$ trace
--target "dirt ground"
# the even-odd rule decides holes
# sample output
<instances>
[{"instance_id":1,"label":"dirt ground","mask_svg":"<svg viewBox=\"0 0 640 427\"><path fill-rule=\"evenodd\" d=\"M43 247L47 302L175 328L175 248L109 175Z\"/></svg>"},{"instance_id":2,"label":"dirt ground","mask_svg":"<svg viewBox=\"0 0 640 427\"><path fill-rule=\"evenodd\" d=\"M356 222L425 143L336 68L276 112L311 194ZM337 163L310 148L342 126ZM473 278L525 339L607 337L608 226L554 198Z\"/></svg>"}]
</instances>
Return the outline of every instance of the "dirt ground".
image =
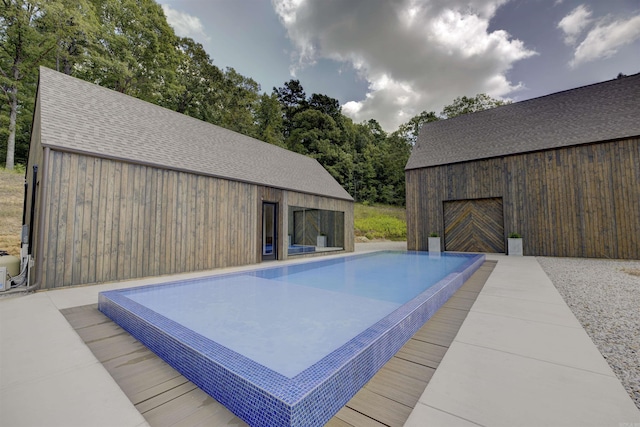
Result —
<instances>
[{"instance_id":1,"label":"dirt ground","mask_svg":"<svg viewBox=\"0 0 640 427\"><path fill-rule=\"evenodd\" d=\"M24 193L24 174L3 169L0 168L0 251L5 251L12 255L19 256L20 250L20 234L22 223L22 216Z\"/></svg>"}]
</instances>

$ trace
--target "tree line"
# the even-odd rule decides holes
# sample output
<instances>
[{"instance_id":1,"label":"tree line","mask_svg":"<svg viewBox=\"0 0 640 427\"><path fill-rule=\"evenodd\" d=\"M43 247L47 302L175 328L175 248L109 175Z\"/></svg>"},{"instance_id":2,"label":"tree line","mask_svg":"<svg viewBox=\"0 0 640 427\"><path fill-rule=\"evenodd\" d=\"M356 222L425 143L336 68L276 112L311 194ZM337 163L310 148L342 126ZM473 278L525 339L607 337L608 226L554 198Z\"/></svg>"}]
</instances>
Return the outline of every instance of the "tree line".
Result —
<instances>
[{"instance_id":1,"label":"tree line","mask_svg":"<svg viewBox=\"0 0 640 427\"><path fill-rule=\"evenodd\" d=\"M483 94L458 98L438 115L434 112L422 112L391 133L386 133L375 119L356 124L343 114L338 100L322 94L307 95L299 80L290 80L269 93L263 92L257 82L231 68L219 69L201 44L190 38L178 37L168 23L161 7L153 0L0 0L0 84L2 100L0 104L0 142L0 159L4 159L6 169L12 169L16 163L26 165L39 66L43 65L65 73L208 122L317 159L342 186L358 201L403 205L405 200L404 167L423 123L496 106L504 103Z\"/></svg>"}]
</instances>

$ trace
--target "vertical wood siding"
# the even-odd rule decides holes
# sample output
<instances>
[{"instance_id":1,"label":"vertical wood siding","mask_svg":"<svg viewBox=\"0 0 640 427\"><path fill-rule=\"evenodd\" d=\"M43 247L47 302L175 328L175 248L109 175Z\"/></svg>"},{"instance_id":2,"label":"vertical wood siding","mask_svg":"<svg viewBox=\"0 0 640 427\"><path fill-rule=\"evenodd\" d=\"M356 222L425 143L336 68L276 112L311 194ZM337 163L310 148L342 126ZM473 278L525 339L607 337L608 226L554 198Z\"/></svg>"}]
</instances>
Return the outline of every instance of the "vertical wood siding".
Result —
<instances>
[{"instance_id":1,"label":"vertical wood siding","mask_svg":"<svg viewBox=\"0 0 640 427\"><path fill-rule=\"evenodd\" d=\"M434 231L444 236L443 201L503 197L504 233L517 232L523 235L524 255L634 259L640 259L640 138L577 146L538 152L406 171L407 187L407 203L408 249L425 251L428 247L428 234Z\"/></svg>"},{"instance_id":2,"label":"vertical wood siding","mask_svg":"<svg viewBox=\"0 0 640 427\"><path fill-rule=\"evenodd\" d=\"M254 263L258 261L255 236L258 213L256 207L257 186L214 178L73 154L52 151L46 202L47 215L42 288L50 288L200 270Z\"/></svg>"},{"instance_id":3,"label":"vertical wood siding","mask_svg":"<svg viewBox=\"0 0 640 427\"><path fill-rule=\"evenodd\" d=\"M279 203L278 225L282 259L286 258L286 242L287 200L295 205L345 211L346 251L353 251L353 202L302 194L244 183L69 153L51 151L43 208L45 213L44 242L41 276L41 288L54 288L82 284L88 284L257 263L261 261L262 199Z\"/></svg>"}]
</instances>

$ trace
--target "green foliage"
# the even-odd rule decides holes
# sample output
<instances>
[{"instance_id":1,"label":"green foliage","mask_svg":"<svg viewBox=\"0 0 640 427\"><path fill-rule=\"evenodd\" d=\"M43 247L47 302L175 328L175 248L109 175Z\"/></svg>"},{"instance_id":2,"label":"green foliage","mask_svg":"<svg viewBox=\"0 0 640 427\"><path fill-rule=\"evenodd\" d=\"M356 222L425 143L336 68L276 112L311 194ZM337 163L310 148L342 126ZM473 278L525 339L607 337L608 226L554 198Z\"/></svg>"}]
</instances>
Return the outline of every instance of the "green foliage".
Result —
<instances>
[{"instance_id":1,"label":"green foliage","mask_svg":"<svg viewBox=\"0 0 640 427\"><path fill-rule=\"evenodd\" d=\"M425 123L431 122L439 120L438 116L433 112L428 112L424 111L416 116L412 118L406 123L401 125L398 129L394 134L400 137L409 142L412 146L416 144L419 133L420 130Z\"/></svg>"},{"instance_id":2,"label":"green foliage","mask_svg":"<svg viewBox=\"0 0 640 427\"><path fill-rule=\"evenodd\" d=\"M379 216L365 219L356 220L354 226L355 224L356 235L363 235L369 239L406 240L406 224L396 218Z\"/></svg>"},{"instance_id":3,"label":"green foliage","mask_svg":"<svg viewBox=\"0 0 640 427\"><path fill-rule=\"evenodd\" d=\"M216 117L214 123L226 128L252 137L256 137L256 131L254 117L257 106L260 98L259 94L260 88L259 84L253 79L243 76L232 68L228 67L225 71L221 94L222 98L221 106L217 110Z\"/></svg>"},{"instance_id":4,"label":"green foliage","mask_svg":"<svg viewBox=\"0 0 640 427\"><path fill-rule=\"evenodd\" d=\"M7 144L2 146L7 169L14 169L16 149L28 142L29 129L23 129L21 125L30 121L31 112L24 107L34 97L37 74L37 66L56 48L55 37L48 37L42 29L47 27L46 22L49 15L46 10L50 3L44 1L12 0L4 0L0 5L0 85L3 107L0 111L2 115L3 130L2 135Z\"/></svg>"},{"instance_id":5,"label":"green foliage","mask_svg":"<svg viewBox=\"0 0 640 427\"><path fill-rule=\"evenodd\" d=\"M216 112L221 109L223 94L222 84L224 79L224 74L213 62L201 44L189 38L179 38L177 44L177 49L180 59L176 71L176 90L166 95L162 105L176 111L204 121L213 122L216 116Z\"/></svg>"},{"instance_id":6,"label":"green foliage","mask_svg":"<svg viewBox=\"0 0 640 427\"><path fill-rule=\"evenodd\" d=\"M342 110L340 106L339 101L335 99L325 95L315 93L306 101L306 105L308 108L316 110L328 115L333 118L336 123L341 123L343 119Z\"/></svg>"},{"instance_id":7,"label":"green foliage","mask_svg":"<svg viewBox=\"0 0 640 427\"><path fill-rule=\"evenodd\" d=\"M100 26L97 40L91 54L74 72L78 77L150 102L160 104L178 89L176 82L176 70L179 64L180 56L177 48L178 40L168 23L160 5L153 0L91 0Z\"/></svg>"},{"instance_id":8,"label":"green foliage","mask_svg":"<svg viewBox=\"0 0 640 427\"><path fill-rule=\"evenodd\" d=\"M509 233L508 238L522 238L520 234L516 232L511 232L513 233Z\"/></svg>"},{"instance_id":9,"label":"green foliage","mask_svg":"<svg viewBox=\"0 0 640 427\"><path fill-rule=\"evenodd\" d=\"M98 56L101 29L94 5L90 0L58 0L47 2L46 18L39 30L54 40L56 45L54 54L50 65L58 71L71 75L77 68L82 66L83 62L86 58Z\"/></svg>"},{"instance_id":10,"label":"green foliage","mask_svg":"<svg viewBox=\"0 0 640 427\"><path fill-rule=\"evenodd\" d=\"M368 203L359 203L354 206L355 216L354 224L356 236L364 236L370 239L402 240L406 239L406 226L405 213L404 209L391 206L381 205L372 205Z\"/></svg>"},{"instance_id":11,"label":"green foliage","mask_svg":"<svg viewBox=\"0 0 640 427\"><path fill-rule=\"evenodd\" d=\"M452 118L464 114L481 111L510 103L510 101L505 101L493 98L485 94L478 94L474 97L468 97L464 96L456 98L453 103L444 107L440 115L446 118Z\"/></svg>"},{"instance_id":12,"label":"green foliage","mask_svg":"<svg viewBox=\"0 0 640 427\"><path fill-rule=\"evenodd\" d=\"M429 235L429 237L439 237L439 234L436 232L431 232Z\"/></svg>"},{"instance_id":13,"label":"green foliage","mask_svg":"<svg viewBox=\"0 0 640 427\"><path fill-rule=\"evenodd\" d=\"M292 122L295 115L307 108L306 95L300 81L293 79L285 83L283 87L273 89L281 105L283 114L283 135L286 140L291 134L294 126Z\"/></svg>"},{"instance_id":14,"label":"green foliage","mask_svg":"<svg viewBox=\"0 0 640 427\"><path fill-rule=\"evenodd\" d=\"M396 218L406 223L406 212L405 208L396 206L389 205L375 204L370 202L354 203L354 218L356 219L382 215Z\"/></svg>"},{"instance_id":15,"label":"green foliage","mask_svg":"<svg viewBox=\"0 0 640 427\"><path fill-rule=\"evenodd\" d=\"M284 131L284 124L282 114L282 108L278 100L277 96L274 91L271 95L265 93L260 97L256 111L256 137L271 144L283 147L285 146L283 131Z\"/></svg>"}]
</instances>

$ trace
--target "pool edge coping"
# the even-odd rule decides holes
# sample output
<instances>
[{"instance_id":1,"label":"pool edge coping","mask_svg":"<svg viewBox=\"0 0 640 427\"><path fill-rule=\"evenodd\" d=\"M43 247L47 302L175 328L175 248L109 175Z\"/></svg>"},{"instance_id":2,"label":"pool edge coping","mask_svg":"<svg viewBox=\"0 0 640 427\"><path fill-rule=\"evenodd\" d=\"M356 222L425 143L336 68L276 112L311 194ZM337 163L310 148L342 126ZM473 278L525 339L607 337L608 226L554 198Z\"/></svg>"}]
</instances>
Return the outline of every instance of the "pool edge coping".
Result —
<instances>
[{"instance_id":1,"label":"pool edge coping","mask_svg":"<svg viewBox=\"0 0 640 427\"><path fill-rule=\"evenodd\" d=\"M450 274L322 359L291 379L283 376L246 358L242 357L261 367L258 376L244 377L238 372L232 371L218 359L211 359L207 350L200 347L202 340L188 342L190 357L208 359L210 374L216 378L226 378L225 386L220 388L197 377L202 376L178 365L175 355L168 354L154 342L149 343L144 331L137 331L131 321L119 321L103 311L106 315L150 348L164 360L247 422L252 422L263 412L239 407L230 401L225 390L230 383L242 389L248 385L256 388L251 392L259 404L259 409L265 409L260 406L266 402L267 408L279 407L290 414L291 420L284 422L269 420L269 424L276 422L282 425L300 425L300 418L328 421L402 346L437 310L485 261L485 254L448 254L466 257L470 260L458 268L458 272ZM323 378L310 384L304 372L320 367L333 357L348 350L349 354L340 357L336 366L324 371ZM313 397L331 406L331 417L309 408L309 401ZM163 335L165 339L178 340L175 336L166 334L157 324L151 324L146 333L154 335ZM113 294L118 300L125 288L101 293L99 299L104 305L106 296ZM357 378L345 385L338 379L352 368L357 370L351 374ZM297 387L292 398L282 399L282 387ZM347 348L370 334L376 334L355 351ZM125 302L124 307L106 309L119 311L116 316L126 315L124 311L132 307ZM265 378L279 380L276 389L265 384ZM258 268L239 273L233 272L221 275L225 277L271 268ZM351 255L359 258L381 252L376 252ZM221 372L225 370L236 377L232 380ZM334 260L317 260L310 263L330 263ZM403 335L394 337L398 329L403 329ZM322 394L323 390L332 398L328 399ZM330 384L335 386L330 390L324 390ZM409 330L405 327L408 323L414 325ZM300 380L305 386L299 388ZM142 314L138 310L134 316ZM390 322L383 330L378 330ZM207 342L214 342L203 337Z\"/></svg>"}]
</instances>

